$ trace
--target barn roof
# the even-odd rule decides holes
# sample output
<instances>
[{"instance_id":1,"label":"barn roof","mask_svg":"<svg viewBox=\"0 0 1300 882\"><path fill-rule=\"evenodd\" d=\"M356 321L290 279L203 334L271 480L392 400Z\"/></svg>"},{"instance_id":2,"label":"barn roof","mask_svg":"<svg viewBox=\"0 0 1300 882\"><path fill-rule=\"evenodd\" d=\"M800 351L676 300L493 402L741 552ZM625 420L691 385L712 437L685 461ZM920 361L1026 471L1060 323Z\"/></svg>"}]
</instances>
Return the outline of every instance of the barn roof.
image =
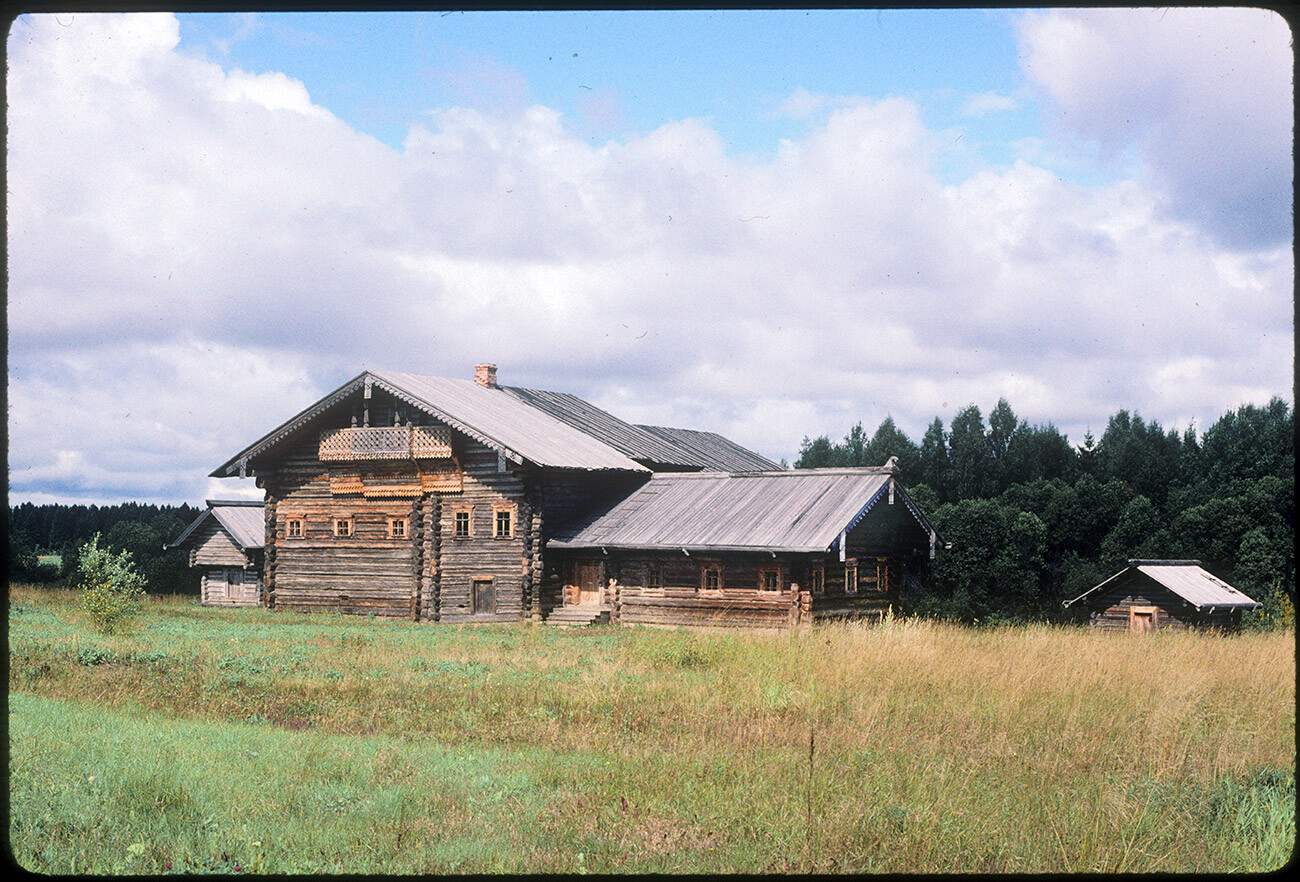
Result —
<instances>
[{"instance_id":1,"label":"barn roof","mask_svg":"<svg viewBox=\"0 0 1300 882\"><path fill-rule=\"evenodd\" d=\"M1136 573L1151 579L1181 597L1199 610L1207 607L1251 609L1259 608L1259 604L1237 589L1202 568L1197 560L1130 560L1126 568L1103 582L1064 604L1067 607L1105 588L1123 577Z\"/></svg>"},{"instance_id":2,"label":"barn roof","mask_svg":"<svg viewBox=\"0 0 1300 882\"><path fill-rule=\"evenodd\" d=\"M727 471L759 471L778 470L780 465L716 433L706 431L646 425L636 427L667 441L680 451L684 464L699 465L705 468Z\"/></svg>"},{"instance_id":3,"label":"barn roof","mask_svg":"<svg viewBox=\"0 0 1300 882\"><path fill-rule=\"evenodd\" d=\"M788 551L815 552L828 550L844 531L855 525L888 490L894 473L890 467L817 469L738 473L660 473L603 514L550 540L547 547ZM896 482L895 489L922 529L931 530L929 523Z\"/></svg>"},{"instance_id":4,"label":"barn roof","mask_svg":"<svg viewBox=\"0 0 1300 882\"><path fill-rule=\"evenodd\" d=\"M223 477L238 473L241 464L268 452L329 409L364 388L368 384L381 389L488 446L514 462L528 461L543 467L571 469L644 472L648 470L606 442L568 424L498 388L489 388L474 381L386 371L366 371L270 432L219 467L211 476Z\"/></svg>"},{"instance_id":5,"label":"barn roof","mask_svg":"<svg viewBox=\"0 0 1300 882\"><path fill-rule=\"evenodd\" d=\"M630 424L573 394L512 387L500 387L506 392L581 431L594 435L629 457L642 462L707 470L736 471L770 470L780 468L777 464L712 432Z\"/></svg>"},{"instance_id":6,"label":"barn roof","mask_svg":"<svg viewBox=\"0 0 1300 882\"><path fill-rule=\"evenodd\" d=\"M215 518L235 543L243 550L264 548L265 524L264 502L257 500L206 500L208 509L197 517L181 535L167 547L178 547L209 517Z\"/></svg>"}]
</instances>

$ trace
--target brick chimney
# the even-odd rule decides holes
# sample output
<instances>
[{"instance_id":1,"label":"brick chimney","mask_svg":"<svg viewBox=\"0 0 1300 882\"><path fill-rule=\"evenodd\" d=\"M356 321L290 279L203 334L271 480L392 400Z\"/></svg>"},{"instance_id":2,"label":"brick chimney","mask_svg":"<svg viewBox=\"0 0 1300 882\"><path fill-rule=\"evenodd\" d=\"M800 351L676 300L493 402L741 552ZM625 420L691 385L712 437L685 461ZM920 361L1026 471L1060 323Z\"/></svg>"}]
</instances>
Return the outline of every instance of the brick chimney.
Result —
<instances>
[{"instance_id":1,"label":"brick chimney","mask_svg":"<svg viewBox=\"0 0 1300 882\"><path fill-rule=\"evenodd\" d=\"M496 374L497 368L496 364L484 363L480 363L475 366L475 379L478 384L488 388L496 389L498 386Z\"/></svg>"}]
</instances>

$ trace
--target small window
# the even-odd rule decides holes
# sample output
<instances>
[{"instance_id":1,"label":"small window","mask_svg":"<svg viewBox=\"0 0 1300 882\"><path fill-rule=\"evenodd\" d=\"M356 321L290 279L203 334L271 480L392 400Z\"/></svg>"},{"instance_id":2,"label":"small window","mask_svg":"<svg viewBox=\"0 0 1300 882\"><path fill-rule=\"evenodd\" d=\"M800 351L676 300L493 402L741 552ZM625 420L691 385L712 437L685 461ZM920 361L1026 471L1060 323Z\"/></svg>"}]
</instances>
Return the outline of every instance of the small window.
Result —
<instances>
[{"instance_id":1,"label":"small window","mask_svg":"<svg viewBox=\"0 0 1300 882\"><path fill-rule=\"evenodd\" d=\"M456 538L468 538L472 535L471 526L471 509L461 509L454 512L454 525L453 536Z\"/></svg>"},{"instance_id":2,"label":"small window","mask_svg":"<svg viewBox=\"0 0 1300 882\"><path fill-rule=\"evenodd\" d=\"M237 569L231 569L227 571L227 582L232 585L240 585L243 581L243 574L241 570Z\"/></svg>"},{"instance_id":3,"label":"small window","mask_svg":"<svg viewBox=\"0 0 1300 882\"><path fill-rule=\"evenodd\" d=\"M286 536L289 538L301 538L303 535L303 520L300 518L289 518L286 522Z\"/></svg>"},{"instance_id":4,"label":"small window","mask_svg":"<svg viewBox=\"0 0 1300 882\"><path fill-rule=\"evenodd\" d=\"M856 561L850 561L845 563L845 582L844 589L846 594L853 595L858 593L858 570Z\"/></svg>"},{"instance_id":5,"label":"small window","mask_svg":"<svg viewBox=\"0 0 1300 882\"><path fill-rule=\"evenodd\" d=\"M334 521L334 532L335 536L344 538L353 536L354 532L354 523L352 518L336 518Z\"/></svg>"},{"instance_id":6,"label":"small window","mask_svg":"<svg viewBox=\"0 0 1300 882\"><path fill-rule=\"evenodd\" d=\"M513 538L514 512L513 507L508 508L500 507L494 508L494 525L493 532L494 538Z\"/></svg>"},{"instance_id":7,"label":"small window","mask_svg":"<svg viewBox=\"0 0 1300 882\"><path fill-rule=\"evenodd\" d=\"M661 570L659 564L647 564L645 574L645 588L650 591L658 591L662 590Z\"/></svg>"},{"instance_id":8,"label":"small window","mask_svg":"<svg viewBox=\"0 0 1300 882\"><path fill-rule=\"evenodd\" d=\"M409 534L409 521L405 518L393 518L389 520L389 538L400 539L406 539Z\"/></svg>"},{"instance_id":9,"label":"small window","mask_svg":"<svg viewBox=\"0 0 1300 882\"><path fill-rule=\"evenodd\" d=\"M780 585L780 571L776 569L765 569L760 572L759 586L760 590L767 592L774 592L779 591Z\"/></svg>"},{"instance_id":10,"label":"small window","mask_svg":"<svg viewBox=\"0 0 1300 882\"><path fill-rule=\"evenodd\" d=\"M820 595L824 594L825 588L825 571L823 566L817 566L812 569L811 574L811 590L814 595Z\"/></svg>"},{"instance_id":11,"label":"small window","mask_svg":"<svg viewBox=\"0 0 1300 882\"><path fill-rule=\"evenodd\" d=\"M706 565L702 567L701 588L706 591L718 591L722 589L723 584L721 567L717 565Z\"/></svg>"}]
</instances>

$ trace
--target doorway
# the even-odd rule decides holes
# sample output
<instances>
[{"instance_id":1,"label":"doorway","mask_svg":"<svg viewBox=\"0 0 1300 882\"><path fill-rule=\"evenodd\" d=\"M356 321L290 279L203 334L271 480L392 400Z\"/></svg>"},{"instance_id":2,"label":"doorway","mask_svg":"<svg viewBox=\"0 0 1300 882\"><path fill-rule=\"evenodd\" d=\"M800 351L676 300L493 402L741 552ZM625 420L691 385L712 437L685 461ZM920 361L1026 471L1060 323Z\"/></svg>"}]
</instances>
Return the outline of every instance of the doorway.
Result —
<instances>
[{"instance_id":1,"label":"doorway","mask_svg":"<svg viewBox=\"0 0 1300 882\"><path fill-rule=\"evenodd\" d=\"M585 562L579 561L574 564L574 584L577 589L577 604L584 606L599 606L601 601L601 586L603 565L598 562Z\"/></svg>"}]
</instances>

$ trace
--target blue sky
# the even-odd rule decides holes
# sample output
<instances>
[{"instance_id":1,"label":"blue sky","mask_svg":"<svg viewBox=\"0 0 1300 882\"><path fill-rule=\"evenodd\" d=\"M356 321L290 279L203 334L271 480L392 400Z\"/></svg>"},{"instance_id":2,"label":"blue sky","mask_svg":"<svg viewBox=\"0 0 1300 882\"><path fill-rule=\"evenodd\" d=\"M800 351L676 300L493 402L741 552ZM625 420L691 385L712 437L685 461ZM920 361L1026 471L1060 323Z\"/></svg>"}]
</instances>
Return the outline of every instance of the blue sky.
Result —
<instances>
[{"instance_id":1,"label":"blue sky","mask_svg":"<svg viewBox=\"0 0 1300 882\"><path fill-rule=\"evenodd\" d=\"M1009 162L1008 141L1041 135L1038 114L1022 94L1017 105L975 116L962 111L970 96L991 93L1010 99L1023 88L1011 10L868 10L666 11L648 12L193 14L181 15L181 48L254 73L280 71L303 82L314 100L360 130L400 149L410 125L427 121L430 109L461 105L490 106L533 101L561 111L592 144L649 132L672 120L702 116L720 133L730 154L769 156L780 138L798 137L810 121L792 118L781 108L796 89L829 96L905 97L919 102L926 124L937 129L960 127L989 162Z\"/></svg>"},{"instance_id":2,"label":"blue sky","mask_svg":"<svg viewBox=\"0 0 1300 882\"><path fill-rule=\"evenodd\" d=\"M1293 396L1293 59L1287 22L1263 9L1150 9L418 14L23 14L7 34L9 477L14 502L174 502L259 493L252 485L206 478L232 454L366 368L470 378L476 362L496 362L502 384L575 393L629 421L716 431L773 459L795 459L803 436L840 438L858 421L870 432L887 416L914 439L973 403L986 415L1001 397L1028 423L1052 422L1077 443L1122 407L1169 428L1206 427L1231 407Z\"/></svg>"}]
</instances>

